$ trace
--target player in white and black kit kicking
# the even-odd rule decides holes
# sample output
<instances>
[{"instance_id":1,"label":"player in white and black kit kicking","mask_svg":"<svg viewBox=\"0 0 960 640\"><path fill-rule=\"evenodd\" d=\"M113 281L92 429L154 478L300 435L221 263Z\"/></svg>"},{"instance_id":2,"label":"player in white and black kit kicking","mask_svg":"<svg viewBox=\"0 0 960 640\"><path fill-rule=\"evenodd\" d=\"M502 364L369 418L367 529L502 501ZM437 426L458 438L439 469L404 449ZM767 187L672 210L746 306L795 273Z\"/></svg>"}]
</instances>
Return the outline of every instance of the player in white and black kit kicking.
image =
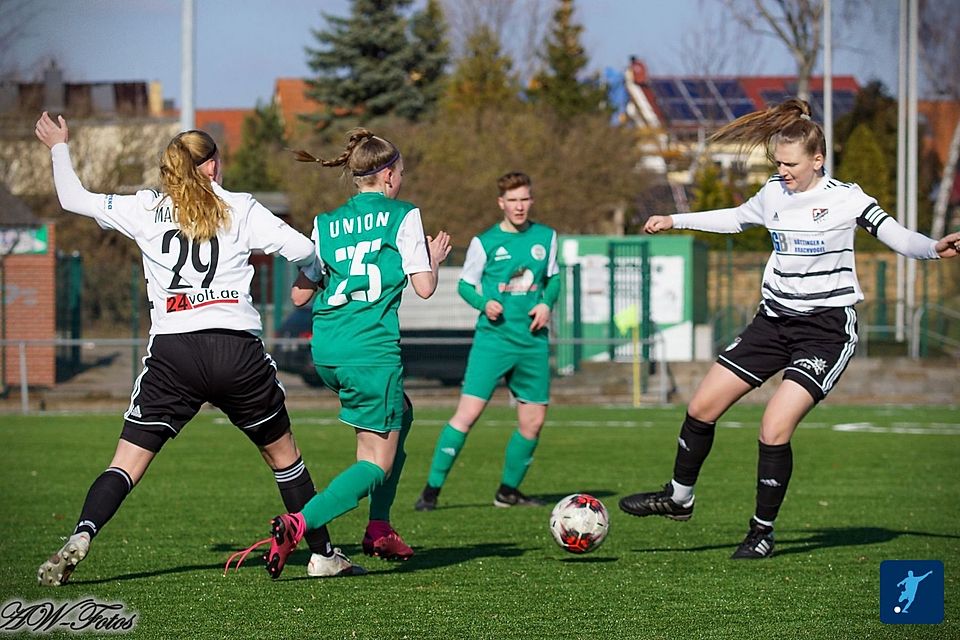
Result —
<instances>
[{"instance_id":1,"label":"player in white and black kit kicking","mask_svg":"<svg viewBox=\"0 0 960 640\"><path fill-rule=\"evenodd\" d=\"M713 442L717 420L739 399L782 369L784 379L766 406L760 427L756 509L745 538L732 558L753 559L769 557L774 549L773 527L792 473L791 437L803 417L833 388L853 355L857 340L857 317L853 306L864 298L855 274L854 233L859 226L899 253L917 259L953 258L960 249L960 232L936 241L902 227L857 186L832 179L824 172L825 139L821 127L810 119L810 107L805 101L790 99L779 105L737 119L714 134L711 140L740 143L746 149L765 144L778 171L753 198L737 208L649 218L643 230L651 234L674 228L734 234L754 225L768 228L774 247L763 275L761 304L753 322L719 357L693 394L679 436L672 479L662 490L625 496L618 505L624 512L638 516L659 515L678 520L690 519L694 505L693 488Z\"/></svg>"},{"instance_id":2,"label":"player in white and black kit kicking","mask_svg":"<svg viewBox=\"0 0 960 640\"><path fill-rule=\"evenodd\" d=\"M253 249L278 254L304 268L315 263L313 242L286 224L248 195L222 189L220 157L212 137L201 131L188 131L175 136L162 153L160 171L163 193L146 189L134 195L103 195L86 191L74 171L67 144L68 130L64 118L53 121L45 111L36 125L35 134L51 150L56 191L63 209L93 218L103 229L113 229L134 240L142 254L151 314L150 338L142 372L137 377L113 461L91 485L74 531L66 543L39 568L38 579L42 585L57 586L66 583L78 563L87 555L91 540L113 516L167 440L176 436L206 401L218 407L256 445L273 472L286 509L299 511L316 493L292 435L282 386L276 376L276 367L259 338L262 327L250 293L253 269L248 260ZM363 572L332 546L326 529L319 529L307 540L313 553L307 568L308 575L320 577Z\"/></svg>"}]
</instances>

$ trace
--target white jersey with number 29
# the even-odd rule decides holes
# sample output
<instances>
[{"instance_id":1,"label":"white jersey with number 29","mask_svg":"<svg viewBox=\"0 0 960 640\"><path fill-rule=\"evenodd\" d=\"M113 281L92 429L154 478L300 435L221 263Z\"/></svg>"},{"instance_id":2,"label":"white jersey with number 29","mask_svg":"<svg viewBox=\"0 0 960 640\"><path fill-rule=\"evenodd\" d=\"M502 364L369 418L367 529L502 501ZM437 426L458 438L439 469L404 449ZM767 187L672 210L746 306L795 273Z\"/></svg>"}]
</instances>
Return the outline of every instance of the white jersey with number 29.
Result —
<instances>
[{"instance_id":1,"label":"white jersey with number 29","mask_svg":"<svg viewBox=\"0 0 960 640\"><path fill-rule=\"evenodd\" d=\"M142 190L133 195L96 194L85 190L73 169L68 146L62 142L52 148L54 179L61 206L66 210L91 217L104 229L113 229L134 240L141 251L151 316L151 334L174 334L210 329L233 329L259 334L262 328L260 316L252 302L250 286L255 271L248 261L253 250L260 250L269 254L277 253L301 267L311 265L315 260L313 242L260 205L250 194L229 192L212 182L213 191L230 206L230 222L210 240L194 241L180 233L173 204L167 195L151 190Z\"/></svg>"}]
</instances>

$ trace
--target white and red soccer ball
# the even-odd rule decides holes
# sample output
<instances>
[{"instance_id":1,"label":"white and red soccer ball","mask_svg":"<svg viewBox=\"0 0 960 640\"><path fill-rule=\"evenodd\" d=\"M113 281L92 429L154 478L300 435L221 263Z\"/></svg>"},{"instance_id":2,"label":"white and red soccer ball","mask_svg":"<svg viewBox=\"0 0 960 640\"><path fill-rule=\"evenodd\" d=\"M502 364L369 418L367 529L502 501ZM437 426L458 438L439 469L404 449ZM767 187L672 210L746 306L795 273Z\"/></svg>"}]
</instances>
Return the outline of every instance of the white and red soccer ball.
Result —
<instances>
[{"instance_id":1,"label":"white and red soccer ball","mask_svg":"<svg viewBox=\"0 0 960 640\"><path fill-rule=\"evenodd\" d=\"M576 493L567 496L560 500L553 509L550 518L550 530L558 545L566 551L577 554L589 553L599 547L607 535L609 528L609 516L606 508L600 500L588 494Z\"/></svg>"}]
</instances>

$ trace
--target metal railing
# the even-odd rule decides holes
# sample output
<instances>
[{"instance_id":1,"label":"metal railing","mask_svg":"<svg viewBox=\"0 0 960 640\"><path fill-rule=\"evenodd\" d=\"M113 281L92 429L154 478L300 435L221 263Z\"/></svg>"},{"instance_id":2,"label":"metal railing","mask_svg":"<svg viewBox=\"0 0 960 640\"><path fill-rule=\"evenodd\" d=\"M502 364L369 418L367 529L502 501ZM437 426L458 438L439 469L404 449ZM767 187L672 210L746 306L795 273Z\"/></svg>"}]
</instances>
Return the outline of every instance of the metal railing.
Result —
<instances>
[{"instance_id":1,"label":"metal railing","mask_svg":"<svg viewBox=\"0 0 960 640\"><path fill-rule=\"evenodd\" d=\"M960 312L937 304L928 303L919 306L911 315L909 350L911 358L917 359L928 354L932 341L936 342L941 350L945 351L949 349L955 353L960 355ZM935 314L939 317L935 319L937 329L930 329L928 320Z\"/></svg>"}]
</instances>

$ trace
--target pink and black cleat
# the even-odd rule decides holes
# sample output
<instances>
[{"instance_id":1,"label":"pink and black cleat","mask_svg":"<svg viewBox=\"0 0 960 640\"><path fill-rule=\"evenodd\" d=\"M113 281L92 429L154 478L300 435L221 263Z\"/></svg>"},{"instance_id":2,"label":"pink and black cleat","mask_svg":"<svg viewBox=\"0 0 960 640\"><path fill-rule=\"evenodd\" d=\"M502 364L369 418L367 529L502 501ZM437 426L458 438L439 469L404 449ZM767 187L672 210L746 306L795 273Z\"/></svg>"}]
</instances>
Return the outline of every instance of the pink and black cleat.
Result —
<instances>
[{"instance_id":1,"label":"pink and black cleat","mask_svg":"<svg viewBox=\"0 0 960 640\"><path fill-rule=\"evenodd\" d=\"M298 545L306 530L305 521L300 513L289 513L275 517L271 523L271 537L257 542L244 550L233 554L229 557L225 567L224 574L228 571L233 560L237 558L235 570L237 570L249 554L259 547L269 542L271 546L268 552L263 556L266 563L266 570L274 580L279 578L288 557Z\"/></svg>"}]
</instances>

